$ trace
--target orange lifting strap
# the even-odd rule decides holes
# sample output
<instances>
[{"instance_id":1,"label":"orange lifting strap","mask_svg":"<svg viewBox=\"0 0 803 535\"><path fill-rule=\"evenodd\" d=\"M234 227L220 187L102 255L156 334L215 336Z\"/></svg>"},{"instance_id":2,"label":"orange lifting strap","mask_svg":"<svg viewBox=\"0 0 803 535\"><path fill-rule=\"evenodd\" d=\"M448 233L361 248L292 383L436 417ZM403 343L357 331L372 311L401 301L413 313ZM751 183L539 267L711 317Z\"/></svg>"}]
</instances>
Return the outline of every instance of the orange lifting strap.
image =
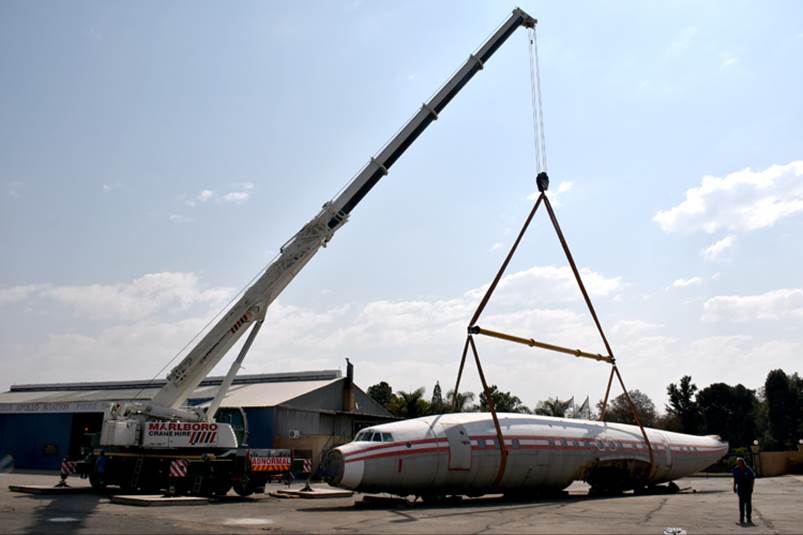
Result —
<instances>
[{"instance_id":1,"label":"orange lifting strap","mask_svg":"<svg viewBox=\"0 0 803 535\"><path fill-rule=\"evenodd\" d=\"M604 421L611 387L615 374L635 420L640 428L649 452L651 469L655 469L653 449L632 400L629 395L615 361L614 355L591 301L546 193L547 173L542 173L545 183L539 183L540 193L522 228L471 319L468 328L468 334L463 350L454 391L454 407L457 408L459 388L468 350L471 349L489 409L492 415L500 451L500 464L494 485L498 485L503 478L507 462L508 450L505 446L503 434L474 340L474 335L482 335L585 358L610 363L612 366L605 393L600 419ZM477 323L508 266L541 203L543 203L591 315L603 342L608 355L603 355L564 347L482 328ZM539 182L543 178L539 174Z\"/></svg>"}]
</instances>

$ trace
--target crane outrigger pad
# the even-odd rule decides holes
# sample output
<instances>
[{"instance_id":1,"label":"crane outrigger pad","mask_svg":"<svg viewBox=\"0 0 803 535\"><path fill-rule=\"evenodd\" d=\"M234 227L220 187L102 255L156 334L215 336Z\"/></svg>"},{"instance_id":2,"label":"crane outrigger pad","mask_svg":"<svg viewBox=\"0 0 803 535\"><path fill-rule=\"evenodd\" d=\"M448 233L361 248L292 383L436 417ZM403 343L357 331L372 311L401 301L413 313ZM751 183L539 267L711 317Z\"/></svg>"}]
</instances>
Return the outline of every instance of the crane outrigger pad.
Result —
<instances>
[{"instance_id":1,"label":"crane outrigger pad","mask_svg":"<svg viewBox=\"0 0 803 535\"><path fill-rule=\"evenodd\" d=\"M114 495L109 499L113 503L124 505L143 506L177 506L200 505L209 505L209 498L194 496L174 496L152 495Z\"/></svg>"},{"instance_id":2,"label":"crane outrigger pad","mask_svg":"<svg viewBox=\"0 0 803 535\"><path fill-rule=\"evenodd\" d=\"M603 362L611 364L611 371L606 388L600 420L604 421L614 374L618 379L632 414L641 431L649 452L651 470L655 469L653 448L639 417L634 404L628 393L616 363L614 355L581 277L546 192L549 180L544 171L538 175L539 194L516 239L470 320L467 330L467 338L463 350L454 391L454 403L457 404L460 383L468 351L471 349L481 382L488 407L494 422L500 453L500 462L495 484L500 483L504 475L508 453L489 387L485 378L474 339L474 335L482 335L494 338ZM501 280L522 239L526 233L538 209L543 202L545 208L579 288L606 350L608 355L599 354L564 347L487 329L480 327L477 323Z\"/></svg>"},{"instance_id":3,"label":"crane outrigger pad","mask_svg":"<svg viewBox=\"0 0 803 535\"><path fill-rule=\"evenodd\" d=\"M9 491L29 494L50 495L82 494L97 493L99 492L88 485L74 486L62 486L30 485L9 485L8 487Z\"/></svg>"}]
</instances>

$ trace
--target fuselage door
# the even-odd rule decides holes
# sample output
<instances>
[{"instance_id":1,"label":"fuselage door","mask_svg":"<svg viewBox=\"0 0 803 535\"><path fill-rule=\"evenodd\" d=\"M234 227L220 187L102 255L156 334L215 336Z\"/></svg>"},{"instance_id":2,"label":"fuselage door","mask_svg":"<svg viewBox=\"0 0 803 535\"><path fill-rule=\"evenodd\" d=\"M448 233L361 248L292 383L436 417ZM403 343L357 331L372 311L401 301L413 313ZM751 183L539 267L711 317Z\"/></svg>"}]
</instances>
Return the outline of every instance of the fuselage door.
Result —
<instances>
[{"instance_id":1,"label":"fuselage door","mask_svg":"<svg viewBox=\"0 0 803 535\"><path fill-rule=\"evenodd\" d=\"M665 450L665 463L667 468L672 468L672 457L671 444L669 440L665 437L663 437L663 443Z\"/></svg>"},{"instance_id":2,"label":"fuselage door","mask_svg":"<svg viewBox=\"0 0 803 535\"><path fill-rule=\"evenodd\" d=\"M449 457L448 470L470 470L471 466L471 441L465 428L462 424L444 424L442 426L447 436L449 448Z\"/></svg>"}]
</instances>

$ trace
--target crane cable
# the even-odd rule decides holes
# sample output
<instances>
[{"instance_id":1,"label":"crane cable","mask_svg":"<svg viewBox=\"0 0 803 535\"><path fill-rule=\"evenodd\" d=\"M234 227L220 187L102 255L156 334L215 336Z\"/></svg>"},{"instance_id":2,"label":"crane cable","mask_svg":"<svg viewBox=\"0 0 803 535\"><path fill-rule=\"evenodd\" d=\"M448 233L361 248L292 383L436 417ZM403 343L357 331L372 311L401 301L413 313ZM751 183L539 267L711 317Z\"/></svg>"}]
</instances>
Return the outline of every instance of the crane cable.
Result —
<instances>
[{"instance_id":1,"label":"crane cable","mask_svg":"<svg viewBox=\"0 0 803 535\"><path fill-rule=\"evenodd\" d=\"M531 100L533 121L534 149L536 160L536 172L547 172L548 170L545 143L545 137L542 98L540 78L540 68L538 54L536 27L528 28L531 92Z\"/></svg>"}]
</instances>

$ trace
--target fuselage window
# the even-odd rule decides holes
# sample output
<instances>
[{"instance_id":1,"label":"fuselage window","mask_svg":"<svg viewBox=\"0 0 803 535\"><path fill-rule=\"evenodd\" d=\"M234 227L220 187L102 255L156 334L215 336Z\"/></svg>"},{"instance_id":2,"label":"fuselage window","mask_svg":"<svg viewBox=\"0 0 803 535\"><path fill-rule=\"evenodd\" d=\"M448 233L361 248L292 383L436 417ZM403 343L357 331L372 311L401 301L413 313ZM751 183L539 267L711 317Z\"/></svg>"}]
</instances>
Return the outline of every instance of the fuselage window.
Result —
<instances>
[{"instance_id":1,"label":"fuselage window","mask_svg":"<svg viewBox=\"0 0 803 535\"><path fill-rule=\"evenodd\" d=\"M485 446L485 440L483 439L478 439L478 447L480 448L484 448Z\"/></svg>"},{"instance_id":2,"label":"fuselage window","mask_svg":"<svg viewBox=\"0 0 803 535\"><path fill-rule=\"evenodd\" d=\"M382 433L382 441L385 442L393 442L393 439L391 434L389 433Z\"/></svg>"},{"instance_id":3,"label":"fuselage window","mask_svg":"<svg viewBox=\"0 0 803 535\"><path fill-rule=\"evenodd\" d=\"M382 433L379 432L375 432L373 435L372 440L374 442L382 442Z\"/></svg>"},{"instance_id":4,"label":"fuselage window","mask_svg":"<svg viewBox=\"0 0 803 535\"><path fill-rule=\"evenodd\" d=\"M366 438L367 433L364 431L360 431L362 432L358 433L354 440L355 441L364 441L368 440Z\"/></svg>"},{"instance_id":5,"label":"fuselage window","mask_svg":"<svg viewBox=\"0 0 803 535\"><path fill-rule=\"evenodd\" d=\"M518 449L520 446L520 442L518 438L514 438L513 440L512 438L512 444L513 448Z\"/></svg>"}]
</instances>

